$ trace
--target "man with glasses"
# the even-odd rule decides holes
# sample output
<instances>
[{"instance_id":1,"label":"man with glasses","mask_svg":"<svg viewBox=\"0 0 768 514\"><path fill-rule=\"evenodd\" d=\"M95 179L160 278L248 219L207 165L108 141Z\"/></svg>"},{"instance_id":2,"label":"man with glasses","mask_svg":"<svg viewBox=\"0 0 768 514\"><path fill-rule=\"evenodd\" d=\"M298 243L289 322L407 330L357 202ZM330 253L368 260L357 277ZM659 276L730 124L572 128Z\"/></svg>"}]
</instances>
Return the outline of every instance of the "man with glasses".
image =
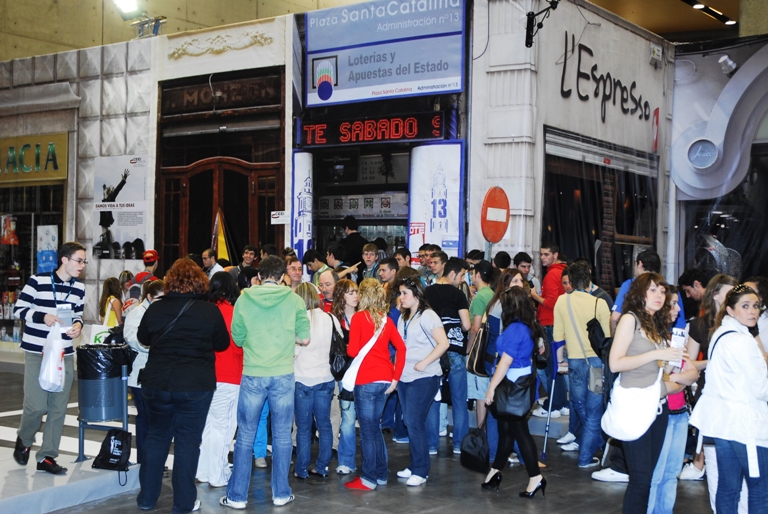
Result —
<instances>
[{"instance_id":1,"label":"man with glasses","mask_svg":"<svg viewBox=\"0 0 768 514\"><path fill-rule=\"evenodd\" d=\"M85 292L84 283L75 280L82 274L86 264L86 248L78 242L67 242L62 245L58 253L60 265L56 272L36 274L31 277L20 294L14 309L14 317L25 322L21 346L24 351L24 393L23 412L13 455L17 463L25 467L28 462L31 448L35 441L35 435L41 426L43 416L47 414L42 444L35 456L38 470L58 475L66 473L67 469L56 463L71 388L74 377L74 349L71 341L79 336L83 325L82 318ZM43 348L50 330L56 330L57 322L61 328L61 338L64 342L64 382L62 392L49 392L41 388L39 381Z\"/></svg>"},{"instance_id":2,"label":"man with glasses","mask_svg":"<svg viewBox=\"0 0 768 514\"><path fill-rule=\"evenodd\" d=\"M204 270L207 274L210 280L215 273L220 271L224 271L223 267L217 263L217 255L214 250L209 248L203 251L202 256Z\"/></svg>"}]
</instances>

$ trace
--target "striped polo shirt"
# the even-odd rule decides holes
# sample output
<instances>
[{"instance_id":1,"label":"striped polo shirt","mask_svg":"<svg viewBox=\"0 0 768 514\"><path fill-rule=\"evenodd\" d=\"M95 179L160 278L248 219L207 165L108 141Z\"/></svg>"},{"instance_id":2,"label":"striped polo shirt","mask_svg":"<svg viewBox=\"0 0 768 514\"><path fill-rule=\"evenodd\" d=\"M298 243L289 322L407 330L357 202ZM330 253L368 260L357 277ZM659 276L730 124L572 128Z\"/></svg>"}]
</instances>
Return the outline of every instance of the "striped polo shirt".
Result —
<instances>
[{"instance_id":1,"label":"striped polo shirt","mask_svg":"<svg viewBox=\"0 0 768 514\"><path fill-rule=\"evenodd\" d=\"M67 304L71 305L73 316L73 322L77 321L81 323L84 306L85 287L83 283L73 279L66 282L61 279L56 272L38 274L31 277L23 289L16 302L13 316L26 322L21 344L22 349L30 352L41 353L47 337L51 329L43 323L46 314L57 315L57 305ZM65 335L61 335L65 343L65 354L72 354L74 350L70 338ZM54 299L54 286L56 295ZM52 278L54 283L52 288Z\"/></svg>"}]
</instances>

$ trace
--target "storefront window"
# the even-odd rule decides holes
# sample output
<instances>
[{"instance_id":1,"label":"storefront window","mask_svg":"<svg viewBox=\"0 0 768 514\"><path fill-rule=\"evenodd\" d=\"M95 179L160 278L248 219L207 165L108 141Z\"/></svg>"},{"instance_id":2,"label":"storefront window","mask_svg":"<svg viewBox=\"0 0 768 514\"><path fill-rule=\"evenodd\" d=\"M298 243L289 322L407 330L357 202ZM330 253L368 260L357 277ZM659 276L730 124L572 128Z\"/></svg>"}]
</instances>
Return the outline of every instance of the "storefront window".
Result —
<instances>
[{"instance_id":1,"label":"storefront window","mask_svg":"<svg viewBox=\"0 0 768 514\"><path fill-rule=\"evenodd\" d=\"M745 179L736 189L716 199L684 202L685 267L698 267L710 275L725 273L740 279L755 275L768 276L768 261L764 258L768 250L768 240L765 236L768 226L765 200L768 196L768 143L753 144L749 170Z\"/></svg>"},{"instance_id":2,"label":"storefront window","mask_svg":"<svg viewBox=\"0 0 768 514\"><path fill-rule=\"evenodd\" d=\"M58 227L57 243L61 241L63 233L64 184L54 185L0 188L0 214L9 216L15 226L15 238L5 238L6 242L12 242L18 244L0 244L0 291L13 290L24 284L30 275L37 272L37 227L43 225L52 225Z\"/></svg>"},{"instance_id":3,"label":"storefront window","mask_svg":"<svg viewBox=\"0 0 768 514\"><path fill-rule=\"evenodd\" d=\"M625 279L632 278L634 258L640 249L655 246L655 230L658 205L656 196L657 182L653 177L600 165L547 154L545 164L545 202L542 229L542 241L553 241L560 245L561 251L570 262L578 258L585 258L592 264L593 278L601 287L613 293Z\"/></svg>"}]
</instances>

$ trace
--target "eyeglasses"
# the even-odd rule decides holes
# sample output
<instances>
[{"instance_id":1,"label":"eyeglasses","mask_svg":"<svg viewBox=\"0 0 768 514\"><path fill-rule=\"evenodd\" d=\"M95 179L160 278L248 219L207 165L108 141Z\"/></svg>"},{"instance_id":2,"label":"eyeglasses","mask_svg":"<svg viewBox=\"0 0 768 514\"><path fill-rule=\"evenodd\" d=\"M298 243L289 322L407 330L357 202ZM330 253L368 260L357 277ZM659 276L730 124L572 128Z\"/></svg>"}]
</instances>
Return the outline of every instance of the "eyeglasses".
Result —
<instances>
[{"instance_id":1,"label":"eyeglasses","mask_svg":"<svg viewBox=\"0 0 768 514\"><path fill-rule=\"evenodd\" d=\"M77 259L69 258L69 260L77 263L86 265L88 264L88 260L86 259Z\"/></svg>"}]
</instances>

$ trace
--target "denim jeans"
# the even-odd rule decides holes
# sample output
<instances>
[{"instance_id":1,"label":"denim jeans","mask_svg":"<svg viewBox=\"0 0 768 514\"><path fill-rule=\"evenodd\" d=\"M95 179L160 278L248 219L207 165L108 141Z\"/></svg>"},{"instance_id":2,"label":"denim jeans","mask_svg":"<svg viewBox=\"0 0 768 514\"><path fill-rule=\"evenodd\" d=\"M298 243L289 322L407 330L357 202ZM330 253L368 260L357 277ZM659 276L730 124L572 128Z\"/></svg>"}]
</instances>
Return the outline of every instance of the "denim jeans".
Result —
<instances>
[{"instance_id":1,"label":"denim jeans","mask_svg":"<svg viewBox=\"0 0 768 514\"><path fill-rule=\"evenodd\" d=\"M161 491L163 471L172 439L174 443L174 458L172 480L174 502L173 512L190 512L197 497L195 478L199 456L199 449L206 418L214 391L175 392L142 388L142 394L147 413L148 431L145 446L144 462L139 469L139 478L141 489L137 498L137 503L140 508L148 510L155 506Z\"/></svg>"},{"instance_id":2,"label":"denim jeans","mask_svg":"<svg viewBox=\"0 0 768 514\"><path fill-rule=\"evenodd\" d=\"M352 471L356 470L356 449L357 445L355 421L356 417L355 403L352 401L346 401L339 399L341 414L341 419L340 434L337 452L339 466L347 466ZM339 390L341 390L341 384L339 381Z\"/></svg>"},{"instance_id":3,"label":"denim jeans","mask_svg":"<svg viewBox=\"0 0 768 514\"><path fill-rule=\"evenodd\" d=\"M467 382L466 357L454 352L448 352L451 365L448 381L450 386L452 407L453 423L453 445L454 449L460 449L462 439L467 434L469 427L469 412L467 406Z\"/></svg>"},{"instance_id":4,"label":"denim jeans","mask_svg":"<svg viewBox=\"0 0 768 514\"><path fill-rule=\"evenodd\" d=\"M661 452L653 474L649 499L647 514L672 514L676 498L677 483L677 477L683 464L688 428L688 420L689 416L687 412L677 414L669 414L668 423L665 438Z\"/></svg>"},{"instance_id":5,"label":"denim jeans","mask_svg":"<svg viewBox=\"0 0 768 514\"><path fill-rule=\"evenodd\" d=\"M550 352L547 361L547 367L543 370L537 369L537 374L544 387L548 395L552 395L552 410L559 410L563 407L567 406L567 390L565 380L565 376L556 373L556 354L552 351L553 333L553 326L543 326ZM553 376L555 376L555 390L551 392ZM549 408L549 400L544 407Z\"/></svg>"},{"instance_id":6,"label":"denim jeans","mask_svg":"<svg viewBox=\"0 0 768 514\"><path fill-rule=\"evenodd\" d=\"M319 435L319 453L314 467L318 473L327 474L328 465L331 458L333 439L330 417L330 408L333 398L334 382L330 381L313 386L307 386L297 381L295 387L295 409L297 453L295 467L295 473L302 478L308 476L308 467L311 457L311 445L313 421L314 417Z\"/></svg>"},{"instance_id":7,"label":"denim jeans","mask_svg":"<svg viewBox=\"0 0 768 514\"><path fill-rule=\"evenodd\" d=\"M133 397L134 406L136 407L137 413L135 417L135 440L137 452L137 463L142 464L144 461L144 451L148 428L147 416L142 394L141 388L131 387L129 389Z\"/></svg>"},{"instance_id":8,"label":"denim jeans","mask_svg":"<svg viewBox=\"0 0 768 514\"><path fill-rule=\"evenodd\" d=\"M427 429L427 416L440 384L440 376L420 378L412 382L399 382L398 387L398 392L403 409L404 421L408 431L410 456L410 463L408 467L413 474L423 478L428 477L430 466L429 454L430 444Z\"/></svg>"},{"instance_id":9,"label":"denim jeans","mask_svg":"<svg viewBox=\"0 0 768 514\"><path fill-rule=\"evenodd\" d=\"M662 409L662 413L657 416L644 435L634 441L624 441L623 444L629 478L623 502L623 514L647 514L652 477L664 443L669 414L668 404L664 403Z\"/></svg>"},{"instance_id":10,"label":"denim jeans","mask_svg":"<svg viewBox=\"0 0 768 514\"><path fill-rule=\"evenodd\" d=\"M603 404L603 395L588 391L590 367L601 368L602 364L598 357L588 358L589 364L582 358L568 359L571 401L576 412L571 412L570 417L578 416L582 425L581 435L577 440L579 447L578 464L583 466L590 463L595 453L604 443L601 426L601 419L604 411Z\"/></svg>"},{"instance_id":11,"label":"denim jeans","mask_svg":"<svg viewBox=\"0 0 768 514\"><path fill-rule=\"evenodd\" d=\"M288 482L288 475L291 461L292 445L291 435L294 411L294 374L287 374L282 376L258 377L243 375L238 405L238 435L235 445L233 469L227 488L227 497L234 502L247 502L252 468L252 456L254 441L261 417L264 403L269 400L272 430L272 459L271 484L273 500L290 497L292 492Z\"/></svg>"},{"instance_id":12,"label":"denim jeans","mask_svg":"<svg viewBox=\"0 0 768 514\"><path fill-rule=\"evenodd\" d=\"M372 383L354 386L354 401L360 427L360 443L362 459L362 467L361 480L368 488L375 489L378 483L385 484L388 478L388 456L385 442L381 430L381 418L386 398L385 392L391 384L388 383Z\"/></svg>"},{"instance_id":13,"label":"denim jeans","mask_svg":"<svg viewBox=\"0 0 768 514\"><path fill-rule=\"evenodd\" d=\"M739 498L743 479L746 480L748 492L748 509L750 513L764 512L768 503L768 448L757 446L757 461L759 468L759 477L749 477L747 446L735 441L714 438L719 476L716 500L716 508L718 513L725 514L736 513L738 509Z\"/></svg>"},{"instance_id":14,"label":"denim jeans","mask_svg":"<svg viewBox=\"0 0 768 514\"><path fill-rule=\"evenodd\" d=\"M426 420L426 428L429 451L436 452L439 447L439 440L440 422L441 415L440 411L443 404L439 401L433 401L429 408Z\"/></svg>"},{"instance_id":15,"label":"denim jeans","mask_svg":"<svg viewBox=\"0 0 768 514\"><path fill-rule=\"evenodd\" d=\"M267 454L268 436L268 422L267 424L269 413L269 402L265 400L261 413L258 427L254 441L253 452L255 458L265 458Z\"/></svg>"}]
</instances>

